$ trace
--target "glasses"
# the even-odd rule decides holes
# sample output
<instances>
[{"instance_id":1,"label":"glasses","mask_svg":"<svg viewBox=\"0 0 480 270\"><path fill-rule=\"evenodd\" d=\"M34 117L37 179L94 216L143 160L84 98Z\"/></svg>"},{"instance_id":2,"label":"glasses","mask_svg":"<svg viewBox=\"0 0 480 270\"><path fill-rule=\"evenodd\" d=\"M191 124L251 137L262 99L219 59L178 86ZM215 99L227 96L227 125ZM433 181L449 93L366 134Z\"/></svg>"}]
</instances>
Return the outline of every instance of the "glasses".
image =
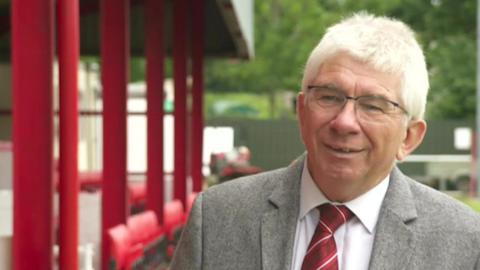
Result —
<instances>
[{"instance_id":1,"label":"glasses","mask_svg":"<svg viewBox=\"0 0 480 270\"><path fill-rule=\"evenodd\" d=\"M327 86L307 86L309 96L308 100L312 103L314 109L323 110L327 109L338 114L343 107L344 107L348 100L351 100L355 102L355 110L360 118L373 121L381 121L387 116L399 113L399 111L408 115L407 110L403 108L396 102L389 100L382 96L374 95L367 95L355 97L345 95L341 90Z\"/></svg>"}]
</instances>

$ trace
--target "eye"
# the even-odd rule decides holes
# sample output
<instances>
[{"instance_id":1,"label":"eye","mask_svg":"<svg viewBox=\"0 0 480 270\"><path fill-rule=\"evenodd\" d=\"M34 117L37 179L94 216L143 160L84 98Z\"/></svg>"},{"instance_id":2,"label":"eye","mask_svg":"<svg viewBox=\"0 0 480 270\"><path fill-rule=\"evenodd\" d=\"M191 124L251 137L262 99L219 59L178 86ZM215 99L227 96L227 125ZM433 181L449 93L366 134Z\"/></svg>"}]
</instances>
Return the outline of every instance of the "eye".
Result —
<instances>
[{"instance_id":1,"label":"eye","mask_svg":"<svg viewBox=\"0 0 480 270\"><path fill-rule=\"evenodd\" d=\"M372 104L360 104L362 108L362 110L375 112L384 113L384 110L380 107L376 106Z\"/></svg>"},{"instance_id":2,"label":"eye","mask_svg":"<svg viewBox=\"0 0 480 270\"><path fill-rule=\"evenodd\" d=\"M331 89L325 88L318 88L314 93L314 98L320 105L329 106L341 104L344 102L345 98L346 97L337 91Z\"/></svg>"},{"instance_id":3,"label":"eye","mask_svg":"<svg viewBox=\"0 0 480 270\"><path fill-rule=\"evenodd\" d=\"M392 110L392 106L389 102L382 98L378 97L363 97L357 100L360 106L361 110L366 111L364 112L379 114L383 114L387 113Z\"/></svg>"},{"instance_id":4,"label":"eye","mask_svg":"<svg viewBox=\"0 0 480 270\"><path fill-rule=\"evenodd\" d=\"M319 100L327 102L337 102L341 100L342 98L336 95L325 93L326 94L321 94L317 96L317 100Z\"/></svg>"}]
</instances>

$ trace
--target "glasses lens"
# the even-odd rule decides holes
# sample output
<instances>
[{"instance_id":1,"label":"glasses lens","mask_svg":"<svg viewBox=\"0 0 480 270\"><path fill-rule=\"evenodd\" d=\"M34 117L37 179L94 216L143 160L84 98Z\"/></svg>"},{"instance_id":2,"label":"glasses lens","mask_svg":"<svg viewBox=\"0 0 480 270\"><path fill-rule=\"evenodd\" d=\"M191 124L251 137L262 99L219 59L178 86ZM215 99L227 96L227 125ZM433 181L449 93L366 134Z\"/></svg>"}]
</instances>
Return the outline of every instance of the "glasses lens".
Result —
<instances>
[{"instance_id":1,"label":"glasses lens","mask_svg":"<svg viewBox=\"0 0 480 270\"><path fill-rule=\"evenodd\" d=\"M346 99L345 95L338 91L326 88L314 88L316 89L312 89L312 93L313 99L317 105L318 105L322 107L331 107L342 106L344 103Z\"/></svg>"},{"instance_id":2,"label":"glasses lens","mask_svg":"<svg viewBox=\"0 0 480 270\"><path fill-rule=\"evenodd\" d=\"M366 96L358 98L357 103L358 109L367 114L368 115L382 115L391 113L395 110L395 106L391 103L383 98L379 97L371 96Z\"/></svg>"},{"instance_id":3,"label":"glasses lens","mask_svg":"<svg viewBox=\"0 0 480 270\"><path fill-rule=\"evenodd\" d=\"M387 115L395 114L398 108L396 107L395 103L380 96L371 96L349 97L340 91L326 87L319 86L309 87L309 96L308 98L310 106L315 109L334 114L339 112L343 108L349 98L356 103L355 106L358 117L364 120L373 121L383 121Z\"/></svg>"}]
</instances>

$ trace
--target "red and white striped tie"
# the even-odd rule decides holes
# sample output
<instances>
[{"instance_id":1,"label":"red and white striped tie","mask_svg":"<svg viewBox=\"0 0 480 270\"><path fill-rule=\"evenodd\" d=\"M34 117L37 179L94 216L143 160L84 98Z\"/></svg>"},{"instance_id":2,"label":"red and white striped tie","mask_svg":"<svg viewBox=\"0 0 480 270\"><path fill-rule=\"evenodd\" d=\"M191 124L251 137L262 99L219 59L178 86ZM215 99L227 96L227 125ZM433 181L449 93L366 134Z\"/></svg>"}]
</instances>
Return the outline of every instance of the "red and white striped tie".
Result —
<instances>
[{"instance_id":1,"label":"red and white striped tie","mask_svg":"<svg viewBox=\"0 0 480 270\"><path fill-rule=\"evenodd\" d=\"M354 214L345 206L338 206L330 204L324 204L318 207L320 214L320 219L303 261L301 270L338 270L338 266L337 251L334 237L334 233L340 226L348 221Z\"/></svg>"}]
</instances>

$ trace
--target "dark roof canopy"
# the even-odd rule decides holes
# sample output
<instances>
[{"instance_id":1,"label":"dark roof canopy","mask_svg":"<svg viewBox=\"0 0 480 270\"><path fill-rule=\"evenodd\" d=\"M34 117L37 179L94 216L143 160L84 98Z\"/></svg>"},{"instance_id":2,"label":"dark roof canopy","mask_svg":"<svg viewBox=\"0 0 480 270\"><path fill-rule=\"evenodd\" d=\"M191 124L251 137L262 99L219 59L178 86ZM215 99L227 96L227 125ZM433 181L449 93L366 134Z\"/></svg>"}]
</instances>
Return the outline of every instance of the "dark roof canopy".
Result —
<instances>
[{"instance_id":1,"label":"dark roof canopy","mask_svg":"<svg viewBox=\"0 0 480 270\"><path fill-rule=\"evenodd\" d=\"M253 0L205 0L205 52L208 57L227 57L248 59L253 57ZM99 55L100 35L99 16L99 0L80 0L80 7L81 55ZM132 55L143 56L144 48L144 31L143 0L131 0L131 6L130 24L131 34L131 49ZM0 0L0 55L10 54L10 5L13 0ZM173 13L172 6L174 0L165 0L165 44L167 49L167 53L171 53L173 28Z\"/></svg>"}]
</instances>

